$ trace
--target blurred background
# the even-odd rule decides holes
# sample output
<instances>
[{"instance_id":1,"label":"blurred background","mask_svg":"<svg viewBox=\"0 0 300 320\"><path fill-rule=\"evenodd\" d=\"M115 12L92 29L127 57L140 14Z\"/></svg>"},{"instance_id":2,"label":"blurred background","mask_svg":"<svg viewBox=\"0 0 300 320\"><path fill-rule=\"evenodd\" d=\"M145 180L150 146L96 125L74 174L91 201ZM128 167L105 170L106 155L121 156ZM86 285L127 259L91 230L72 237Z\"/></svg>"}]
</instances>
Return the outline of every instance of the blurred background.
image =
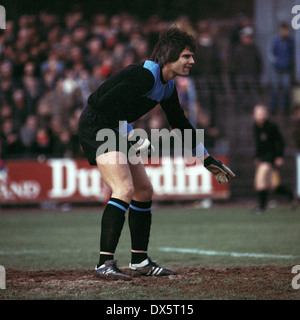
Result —
<instances>
[{"instance_id":1,"label":"blurred background","mask_svg":"<svg viewBox=\"0 0 300 320\"><path fill-rule=\"evenodd\" d=\"M161 31L173 24L195 36L197 42L196 63L189 78L176 78L180 100L188 118L195 127L205 129L205 144L210 153L225 158L237 175L226 191L208 195L211 197L235 201L255 198L253 186L254 170L254 143L252 111L255 104L262 103L270 108L272 118L280 128L285 140L285 164L280 170L282 183L297 192L297 158L300 148L300 30L295 30L290 23L297 16L291 12L293 7L300 4L300 0L183 0L137 0L33 1L1 1L6 11L6 29L0 30L0 162L1 172L0 179L2 204L35 201L26 196L25 186L20 183L37 170L33 163L41 164L50 159L84 159L77 137L77 125L80 114L90 93L109 77L121 68L133 63L148 59ZM294 49L288 58L292 61L287 70L290 80L279 85L274 84L274 63L271 50L272 42L282 26L288 29L288 35L294 43ZM133 125L148 130L169 127L161 108L156 108ZM55 182L54 175L44 178L52 181L52 189ZM35 173L43 180L43 171ZM31 192L36 187L27 185ZM203 193L204 201L208 194ZM201 198L201 191L196 195Z\"/></svg>"}]
</instances>

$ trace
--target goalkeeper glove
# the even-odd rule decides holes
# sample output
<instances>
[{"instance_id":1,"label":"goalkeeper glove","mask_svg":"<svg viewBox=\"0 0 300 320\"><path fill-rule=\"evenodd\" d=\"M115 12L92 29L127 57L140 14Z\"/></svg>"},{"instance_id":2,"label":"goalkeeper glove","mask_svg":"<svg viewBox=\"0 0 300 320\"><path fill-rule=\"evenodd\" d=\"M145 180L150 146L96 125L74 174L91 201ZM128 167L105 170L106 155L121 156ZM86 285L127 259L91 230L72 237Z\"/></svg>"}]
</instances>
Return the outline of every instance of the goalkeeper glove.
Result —
<instances>
[{"instance_id":1,"label":"goalkeeper glove","mask_svg":"<svg viewBox=\"0 0 300 320\"><path fill-rule=\"evenodd\" d=\"M143 138L140 136L134 131L133 130L133 134L128 137L129 144L130 144L132 148L136 151L136 155L141 154L141 155L150 157L153 152L155 151L155 149L149 140L150 139L144 138Z\"/></svg>"},{"instance_id":2,"label":"goalkeeper glove","mask_svg":"<svg viewBox=\"0 0 300 320\"><path fill-rule=\"evenodd\" d=\"M220 184L225 184L229 182L229 176L233 178L235 177L235 175L222 161L218 160L211 156L208 156L204 161L204 167L212 173Z\"/></svg>"},{"instance_id":3,"label":"goalkeeper glove","mask_svg":"<svg viewBox=\"0 0 300 320\"><path fill-rule=\"evenodd\" d=\"M152 154L155 150L153 146L150 141L146 138L142 138L138 133L139 129L135 131L131 125L125 120L119 122L119 127L118 127L114 129L124 137L127 137L127 140L130 146L135 150L137 156L139 154L150 157L152 151Z\"/></svg>"}]
</instances>

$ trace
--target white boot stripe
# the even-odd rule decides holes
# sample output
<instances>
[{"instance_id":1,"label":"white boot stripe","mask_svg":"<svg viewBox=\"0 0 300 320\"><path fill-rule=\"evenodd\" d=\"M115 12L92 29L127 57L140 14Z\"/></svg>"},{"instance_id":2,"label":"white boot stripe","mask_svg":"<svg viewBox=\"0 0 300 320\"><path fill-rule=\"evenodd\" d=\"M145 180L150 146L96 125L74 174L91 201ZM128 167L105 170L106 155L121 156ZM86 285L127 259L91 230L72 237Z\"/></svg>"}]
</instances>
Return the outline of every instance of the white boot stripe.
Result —
<instances>
[{"instance_id":1,"label":"white boot stripe","mask_svg":"<svg viewBox=\"0 0 300 320\"><path fill-rule=\"evenodd\" d=\"M109 270L106 271L107 274L114 273L114 270L111 269Z\"/></svg>"},{"instance_id":2,"label":"white boot stripe","mask_svg":"<svg viewBox=\"0 0 300 320\"><path fill-rule=\"evenodd\" d=\"M155 275L159 274L162 270L162 268L158 267L156 267L153 272L154 276Z\"/></svg>"}]
</instances>

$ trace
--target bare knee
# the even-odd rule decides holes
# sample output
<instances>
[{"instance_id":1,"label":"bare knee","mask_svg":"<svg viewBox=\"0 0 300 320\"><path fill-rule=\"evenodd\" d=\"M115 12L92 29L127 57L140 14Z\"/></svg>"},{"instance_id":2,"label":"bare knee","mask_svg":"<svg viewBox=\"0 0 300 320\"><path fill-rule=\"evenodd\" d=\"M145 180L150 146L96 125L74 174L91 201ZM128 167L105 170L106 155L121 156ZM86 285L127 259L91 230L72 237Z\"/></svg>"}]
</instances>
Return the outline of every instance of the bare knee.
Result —
<instances>
[{"instance_id":1,"label":"bare knee","mask_svg":"<svg viewBox=\"0 0 300 320\"><path fill-rule=\"evenodd\" d=\"M153 192L153 187L151 183L149 182L147 183L146 183L140 187L135 189L134 192L133 199L137 201L145 202L146 201L150 201L152 200Z\"/></svg>"},{"instance_id":2,"label":"bare knee","mask_svg":"<svg viewBox=\"0 0 300 320\"><path fill-rule=\"evenodd\" d=\"M120 185L116 186L112 189L112 197L117 198L124 201L128 203L130 203L132 198L134 194L134 189L133 184L129 183L120 183Z\"/></svg>"}]
</instances>

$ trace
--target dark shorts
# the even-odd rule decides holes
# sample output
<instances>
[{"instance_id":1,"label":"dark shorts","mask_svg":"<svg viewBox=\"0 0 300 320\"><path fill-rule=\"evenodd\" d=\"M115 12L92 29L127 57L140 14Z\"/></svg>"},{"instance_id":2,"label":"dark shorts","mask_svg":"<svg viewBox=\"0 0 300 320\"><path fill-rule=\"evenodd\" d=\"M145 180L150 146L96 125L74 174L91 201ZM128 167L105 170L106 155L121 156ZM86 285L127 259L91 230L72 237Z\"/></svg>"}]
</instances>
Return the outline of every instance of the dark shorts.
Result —
<instances>
[{"instance_id":1,"label":"dark shorts","mask_svg":"<svg viewBox=\"0 0 300 320\"><path fill-rule=\"evenodd\" d=\"M99 155L113 151L117 151L125 153L127 156L130 146L126 137L122 137L117 131L104 125L100 118L98 113L89 106L86 106L83 110L81 116L79 120L78 129L79 140L85 155L90 165L97 165L96 159Z\"/></svg>"}]
</instances>

